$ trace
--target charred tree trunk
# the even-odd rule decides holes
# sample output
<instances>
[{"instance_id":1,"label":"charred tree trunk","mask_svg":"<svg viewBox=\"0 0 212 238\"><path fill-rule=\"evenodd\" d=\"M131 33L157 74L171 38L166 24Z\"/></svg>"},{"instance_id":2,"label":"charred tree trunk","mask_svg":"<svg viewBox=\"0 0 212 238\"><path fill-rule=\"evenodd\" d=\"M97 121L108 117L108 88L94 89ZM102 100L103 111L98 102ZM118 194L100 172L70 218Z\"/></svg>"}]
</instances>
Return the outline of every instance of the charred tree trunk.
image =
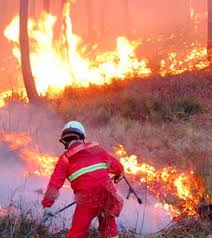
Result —
<instances>
[{"instance_id":1,"label":"charred tree trunk","mask_svg":"<svg viewBox=\"0 0 212 238\"><path fill-rule=\"evenodd\" d=\"M211 63L212 59L212 1L210 0L208 0L208 47L207 45L208 51L208 59Z\"/></svg>"},{"instance_id":2,"label":"charred tree trunk","mask_svg":"<svg viewBox=\"0 0 212 238\"><path fill-rule=\"evenodd\" d=\"M50 0L43 0L43 9L47 12L49 13L50 11Z\"/></svg>"},{"instance_id":3,"label":"charred tree trunk","mask_svg":"<svg viewBox=\"0 0 212 238\"><path fill-rule=\"evenodd\" d=\"M38 95L35 86L34 80L31 69L30 60L29 44L28 31L28 0L20 0L20 35L19 39L20 41L21 61L22 71L24 83L29 101L37 101L38 99Z\"/></svg>"}]
</instances>

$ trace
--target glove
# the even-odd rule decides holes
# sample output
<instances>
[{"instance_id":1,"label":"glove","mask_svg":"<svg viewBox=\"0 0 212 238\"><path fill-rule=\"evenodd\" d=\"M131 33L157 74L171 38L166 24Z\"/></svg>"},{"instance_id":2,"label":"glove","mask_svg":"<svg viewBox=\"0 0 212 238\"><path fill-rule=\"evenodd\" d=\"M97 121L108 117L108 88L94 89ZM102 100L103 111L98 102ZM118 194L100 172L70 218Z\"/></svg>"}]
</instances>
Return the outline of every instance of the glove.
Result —
<instances>
[{"instance_id":1,"label":"glove","mask_svg":"<svg viewBox=\"0 0 212 238\"><path fill-rule=\"evenodd\" d=\"M114 183L116 184L120 182L120 180L124 177L124 173L123 171L120 175L116 176L114 176Z\"/></svg>"},{"instance_id":2,"label":"glove","mask_svg":"<svg viewBox=\"0 0 212 238\"><path fill-rule=\"evenodd\" d=\"M43 216L44 218L48 218L49 217L54 216L54 214L51 208L49 207L45 207L44 209Z\"/></svg>"}]
</instances>

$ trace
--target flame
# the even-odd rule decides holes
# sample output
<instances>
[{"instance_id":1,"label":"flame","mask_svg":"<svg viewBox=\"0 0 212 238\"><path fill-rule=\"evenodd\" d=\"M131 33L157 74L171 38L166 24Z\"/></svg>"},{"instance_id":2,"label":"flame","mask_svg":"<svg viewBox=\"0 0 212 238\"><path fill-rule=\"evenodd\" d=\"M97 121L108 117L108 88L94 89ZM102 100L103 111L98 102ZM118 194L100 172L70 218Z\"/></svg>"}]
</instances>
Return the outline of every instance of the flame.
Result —
<instances>
[{"instance_id":1,"label":"flame","mask_svg":"<svg viewBox=\"0 0 212 238\"><path fill-rule=\"evenodd\" d=\"M9 134L1 134L1 140L7 143L11 151L12 150L17 150L18 148L18 153L21 159L25 161L27 164L27 169L26 174L30 174L46 176L52 173L54 167L56 162L57 162L58 158L56 155L52 155L43 153L40 152L39 148L33 148L35 147L29 144L31 143L32 145L32 140L30 136L24 133L18 133L16 134L13 133Z\"/></svg>"},{"instance_id":2,"label":"flame","mask_svg":"<svg viewBox=\"0 0 212 238\"><path fill-rule=\"evenodd\" d=\"M201 200L206 193L204 185L201 179L191 171L183 171L179 169L171 167L157 168L152 165L143 162L139 162L139 159L137 155L128 155L123 145L115 146L115 152L119 158L124 167L125 171L129 178L133 177L136 184L142 187L147 186L148 191L160 201L153 206L162 208L168 211L173 218L184 216L193 216L197 215L197 208ZM10 149L16 151L21 159L25 161L27 165L26 168L25 175L29 174L33 174L37 176L47 176L52 174L55 165L58 159L58 155L53 155L41 153L38 147L32 146L32 138L28 135L24 133L18 133L10 134L1 134L1 140L7 143Z\"/></svg>"},{"instance_id":3,"label":"flame","mask_svg":"<svg viewBox=\"0 0 212 238\"><path fill-rule=\"evenodd\" d=\"M146 40L130 41L124 36L119 36L116 40L116 50L100 53L96 56L88 57L88 53L98 51L98 45L94 43L91 47L85 44L79 36L73 33L71 15L70 17L71 3L69 0L64 4L63 15L62 35L56 40L54 36L54 28L57 18L54 16L43 11L39 20L29 19L28 28L30 43L30 52L31 63L37 91L41 95L45 95L48 91L48 95L53 96L62 92L66 86L81 87L87 87L91 84L95 84L99 85L112 83L114 78L122 80L131 77L140 77L145 78L150 76L154 73L150 66L150 59L144 58L138 59L136 52L137 48L145 42L161 42L170 39L178 39L175 34L165 37L161 35L157 36L149 37ZM183 52L173 51L168 52L167 56L160 59L160 64L158 73L162 76L180 74L186 71L199 70L208 66L207 55L207 49L197 42L193 42L190 44L185 43L185 48ZM7 39L13 43L13 54L20 64L19 33L19 17L15 16L5 30L4 35ZM195 11L191 9L191 19L195 30L198 25L201 17ZM1 101L1 106L4 104Z\"/></svg>"},{"instance_id":4,"label":"flame","mask_svg":"<svg viewBox=\"0 0 212 238\"><path fill-rule=\"evenodd\" d=\"M11 98L11 99L17 95L20 98L25 102L26 102L27 104L28 100L25 89L17 89L15 90L11 90L5 91L1 93L0 94L0 108L1 108L5 107L7 99L10 98Z\"/></svg>"},{"instance_id":5,"label":"flame","mask_svg":"<svg viewBox=\"0 0 212 238\"><path fill-rule=\"evenodd\" d=\"M130 175L134 175L140 181L140 185L147 185L148 190L162 202L161 206L172 214L173 217L177 217L179 216L186 215L190 216L197 215L197 207L199 203L205 192L204 184L199 177L195 175L193 171L182 171L173 167L157 168L153 166L143 162L138 162L138 155L128 155L122 144L115 148L116 154L121 158L120 160L124 167L126 173ZM155 206L159 206L157 203Z\"/></svg>"}]
</instances>

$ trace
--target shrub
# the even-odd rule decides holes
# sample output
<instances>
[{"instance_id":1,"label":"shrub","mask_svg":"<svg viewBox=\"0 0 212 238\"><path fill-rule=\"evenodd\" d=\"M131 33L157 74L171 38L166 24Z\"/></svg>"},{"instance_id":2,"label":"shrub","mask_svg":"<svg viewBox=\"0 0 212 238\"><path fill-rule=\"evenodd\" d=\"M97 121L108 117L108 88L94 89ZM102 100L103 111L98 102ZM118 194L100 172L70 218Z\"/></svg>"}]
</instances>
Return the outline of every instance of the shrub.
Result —
<instances>
[{"instance_id":1,"label":"shrub","mask_svg":"<svg viewBox=\"0 0 212 238\"><path fill-rule=\"evenodd\" d=\"M131 94L124 97L121 108L121 114L124 118L128 119L139 120L148 120L154 123L159 123L162 121L172 120L176 118L187 118L188 116L196 114L202 111L202 106L200 102L199 102L197 98L187 97L182 97L174 98L170 100L163 98L153 96L151 97L140 96L135 94Z\"/></svg>"},{"instance_id":2,"label":"shrub","mask_svg":"<svg viewBox=\"0 0 212 238\"><path fill-rule=\"evenodd\" d=\"M125 94L122 100L121 101L120 107L121 115L125 118L127 119L140 120L142 115L142 102L141 97L135 94Z\"/></svg>"},{"instance_id":3,"label":"shrub","mask_svg":"<svg viewBox=\"0 0 212 238\"><path fill-rule=\"evenodd\" d=\"M103 126L109 123L110 120L112 115L111 110L111 105L106 103L102 104L97 105L93 111L93 113L91 121L92 124L99 127L99 126Z\"/></svg>"},{"instance_id":4,"label":"shrub","mask_svg":"<svg viewBox=\"0 0 212 238\"><path fill-rule=\"evenodd\" d=\"M199 102L197 98L189 97L178 97L173 99L170 104L172 113L182 113L187 115L187 116L191 115L196 114L202 111L202 107L200 102Z\"/></svg>"}]
</instances>

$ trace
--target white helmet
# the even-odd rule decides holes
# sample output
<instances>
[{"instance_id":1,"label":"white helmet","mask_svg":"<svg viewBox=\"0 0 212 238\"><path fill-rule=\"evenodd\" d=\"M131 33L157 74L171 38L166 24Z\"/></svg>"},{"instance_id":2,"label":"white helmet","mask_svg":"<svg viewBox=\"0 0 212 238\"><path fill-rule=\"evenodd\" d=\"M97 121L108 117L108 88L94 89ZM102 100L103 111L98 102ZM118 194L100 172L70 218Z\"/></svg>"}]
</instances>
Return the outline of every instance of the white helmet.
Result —
<instances>
[{"instance_id":1,"label":"white helmet","mask_svg":"<svg viewBox=\"0 0 212 238\"><path fill-rule=\"evenodd\" d=\"M84 127L80 122L76 121L70 121L64 126L60 140L63 144L68 142L66 141L71 139L71 137L76 137L76 136L80 137L80 139L84 140L85 138L85 131Z\"/></svg>"}]
</instances>

